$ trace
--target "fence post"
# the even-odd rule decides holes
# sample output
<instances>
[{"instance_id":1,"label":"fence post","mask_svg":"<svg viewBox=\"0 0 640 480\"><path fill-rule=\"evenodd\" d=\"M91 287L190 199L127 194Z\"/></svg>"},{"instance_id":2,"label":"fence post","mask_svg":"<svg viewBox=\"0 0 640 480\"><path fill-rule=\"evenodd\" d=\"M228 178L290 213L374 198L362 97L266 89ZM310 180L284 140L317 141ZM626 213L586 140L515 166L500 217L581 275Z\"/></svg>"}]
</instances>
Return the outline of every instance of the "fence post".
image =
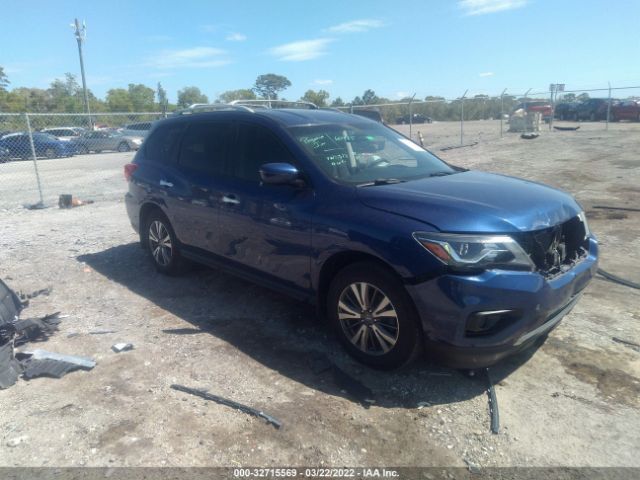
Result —
<instances>
[{"instance_id":1,"label":"fence post","mask_svg":"<svg viewBox=\"0 0 640 480\"><path fill-rule=\"evenodd\" d=\"M505 93L506 93L507 89L505 88L502 93L500 97L501 103L500 123L500 133L501 139L503 136L503 126L504 108L503 101Z\"/></svg>"},{"instance_id":2,"label":"fence post","mask_svg":"<svg viewBox=\"0 0 640 480\"><path fill-rule=\"evenodd\" d=\"M412 103L416 94L417 93L414 93L409 102L409 106L408 104L409 110L409 138L412 139Z\"/></svg>"},{"instance_id":3,"label":"fence post","mask_svg":"<svg viewBox=\"0 0 640 480\"><path fill-rule=\"evenodd\" d=\"M460 143L461 147L463 145L464 129L463 124L464 126L464 100L468 91L468 89L466 89L461 99L461 106L460 127Z\"/></svg>"},{"instance_id":4,"label":"fence post","mask_svg":"<svg viewBox=\"0 0 640 480\"><path fill-rule=\"evenodd\" d=\"M26 112L24 115L28 133L29 139L32 158L34 166L35 173L37 181L39 196L39 205L43 206L44 204L41 183L37 164L35 148L33 140L32 131L29 117Z\"/></svg>"},{"instance_id":5,"label":"fence post","mask_svg":"<svg viewBox=\"0 0 640 480\"><path fill-rule=\"evenodd\" d=\"M611 85L609 81L608 84L608 100L607 109L606 126L606 130L610 129L609 128L610 117L611 101Z\"/></svg>"}]
</instances>

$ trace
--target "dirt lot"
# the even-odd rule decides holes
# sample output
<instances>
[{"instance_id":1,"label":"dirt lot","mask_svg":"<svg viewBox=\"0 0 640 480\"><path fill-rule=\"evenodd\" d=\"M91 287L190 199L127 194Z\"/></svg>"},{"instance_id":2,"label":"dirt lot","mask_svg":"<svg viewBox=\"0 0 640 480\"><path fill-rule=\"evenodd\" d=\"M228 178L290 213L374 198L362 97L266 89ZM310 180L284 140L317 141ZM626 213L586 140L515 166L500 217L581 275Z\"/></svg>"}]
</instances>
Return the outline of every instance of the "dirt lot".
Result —
<instances>
[{"instance_id":1,"label":"dirt lot","mask_svg":"<svg viewBox=\"0 0 640 480\"><path fill-rule=\"evenodd\" d=\"M283 466L287 465L502 466L640 466L640 350L611 340L612 336L640 344L640 292L597 278L582 299L539 350L522 355L492 369L500 409L501 431L491 435L484 375L469 376L422 362L402 372L380 373L355 364L343 353L311 308L241 280L202 267L178 279L156 275L131 231L121 198L126 187L121 170L132 154L106 154L39 162L48 209L30 212L19 205L36 201L28 161L0 165L0 274L14 289L29 292L51 285L51 295L34 298L23 317L58 311L68 314L58 333L38 348L93 357L99 363L91 372L74 372L61 379L23 380L0 395L0 466ZM519 176L550 184L573 193L584 206L601 245L601 267L628 279L640 283L640 212L594 209L594 205L638 207L640 198L640 124L613 124L607 133L603 124L584 124L578 132L544 132L537 140L523 140L513 133L500 138L496 121L466 123L467 140L479 145L440 153L445 160L465 167ZM373 390L376 402L371 406L355 401L326 373L314 374L310 367L314 352L326 352L339 366ZM243 413L169 389L172 382L198 387L263 409L284 422L281 431ZM459 124L416 125L434 151L459 142ZM60 192L98 200L92 205L65 211L54 206ZM109 349L115 342L133 342L135 350L117 354ZM116 333L92 334L96 330L112 330Z\"/></svg>"}]
</instances>

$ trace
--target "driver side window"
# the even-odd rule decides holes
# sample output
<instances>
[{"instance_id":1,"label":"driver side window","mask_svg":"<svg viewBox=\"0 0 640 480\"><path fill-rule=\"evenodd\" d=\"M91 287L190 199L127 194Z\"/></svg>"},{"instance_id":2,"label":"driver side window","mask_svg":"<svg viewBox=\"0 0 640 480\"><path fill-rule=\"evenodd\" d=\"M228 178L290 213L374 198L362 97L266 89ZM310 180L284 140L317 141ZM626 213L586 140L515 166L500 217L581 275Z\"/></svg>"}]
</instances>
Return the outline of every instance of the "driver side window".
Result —
<instances>
[{"instance_id":1,"label":"driver side window","mask_svg":"<svg viewBox=\"0 0 640 480\"><path fill-rule=\"evenodd\" d=\"M268 163L289 163L295 165L295 159L279 139L267 128L259 125L245 124L238 124L238 135L237 146L230 158L230 172L231 176L244 180L257 183L261 181L259 170L262 165Z\"/></svg>"}]
</instances>

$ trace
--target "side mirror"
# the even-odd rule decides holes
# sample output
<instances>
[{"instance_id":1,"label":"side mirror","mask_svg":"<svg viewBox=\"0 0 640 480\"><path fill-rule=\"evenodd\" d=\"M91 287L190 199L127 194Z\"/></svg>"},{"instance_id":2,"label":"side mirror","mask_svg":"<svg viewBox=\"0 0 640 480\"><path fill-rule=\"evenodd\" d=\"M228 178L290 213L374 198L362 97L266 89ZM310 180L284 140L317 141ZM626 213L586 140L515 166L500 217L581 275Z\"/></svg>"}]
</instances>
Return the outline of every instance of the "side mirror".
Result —
<instances>
[{"instance_id":1,"label":"side mirror","mask_svg":"<svg viewBox=\"0 0 640 480\"><path fill-rule=\"evenodd\" d=\"M302 186L304 182L301 177L300 173L296 167L287 163L269 163L261 165L259 172L261 179L265 184L280 185L287 185Z\"/></svg>"}]
</instances>

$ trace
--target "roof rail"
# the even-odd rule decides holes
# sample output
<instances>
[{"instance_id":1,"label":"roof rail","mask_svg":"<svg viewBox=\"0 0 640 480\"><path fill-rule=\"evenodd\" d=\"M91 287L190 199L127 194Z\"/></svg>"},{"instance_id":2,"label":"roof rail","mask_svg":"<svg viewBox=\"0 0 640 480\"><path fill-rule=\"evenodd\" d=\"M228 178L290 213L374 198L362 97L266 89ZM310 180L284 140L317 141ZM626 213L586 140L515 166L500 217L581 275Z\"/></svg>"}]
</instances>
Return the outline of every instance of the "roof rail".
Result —
<instances>
[{"instance_id":1,"label":"roof rail","mask_svg":"<svg viewBox=\"0 0 640 480\"><path fill-rule=\"evenodd\" d=\"M313 102L299 101L276 100L262 99L253 99L251 100L235 100L229 103L229 105L240 106L258 107L274 109L277 108L287 108L287 106L297 107L303 107L309 109L319 109Z\"/></svg>"},{"instance_id":2,"label":"roof rail","mask_svg":"<svg viewBox=\"0 0 640 480\"><path fill-rule=\"evenodd\" d=\"M211 104L201 103L193 104L186 108L177 111L172 114L175 115L181 115L197 113L206 112L225 110L230 111L228 110L244 111L253 112L254 110L248 106L222 103L215 103Z\"/></svg>"}]
</instances>

